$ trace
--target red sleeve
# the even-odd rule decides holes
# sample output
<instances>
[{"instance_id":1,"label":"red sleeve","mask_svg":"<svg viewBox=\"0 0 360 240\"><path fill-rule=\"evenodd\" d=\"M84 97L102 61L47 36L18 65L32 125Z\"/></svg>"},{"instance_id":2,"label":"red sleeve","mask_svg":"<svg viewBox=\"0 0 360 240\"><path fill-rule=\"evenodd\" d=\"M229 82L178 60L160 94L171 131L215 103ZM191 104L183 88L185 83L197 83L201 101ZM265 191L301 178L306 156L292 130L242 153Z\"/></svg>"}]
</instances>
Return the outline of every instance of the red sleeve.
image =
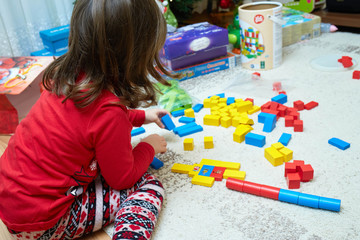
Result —
<instances>
[{"instance_id":1,"label":"red sleeve","mask_svg":"<svg viewBox=\"0 0 360 240\"><path fill-rule=\"evenodd\" d=\"M102 176L111 187L118 190L132 187L147 170L153 159L155 154L153 147L149 144L144 142L139 143L133 150L131 143L131 136L132 124L127 109L123 106L107 104L102 106L97 110L89 124L90 136L92 142L95 147L95 157L98 162ZM134 119L135 123L141 112L139 110L139 115L135 115Z\"/></svg>"},{"instance_id":2,"label":"red sleeve","mask_svg":"<svg viewBox=\"0 0 360 240\"><path fill-rule=\"evenodd\" d=\"M132 110L128 110L129 119L133 126L138 127L142 126L145 120L145 111L143 110L138 110L130 109Z\"/></svg>"}]
</instances>

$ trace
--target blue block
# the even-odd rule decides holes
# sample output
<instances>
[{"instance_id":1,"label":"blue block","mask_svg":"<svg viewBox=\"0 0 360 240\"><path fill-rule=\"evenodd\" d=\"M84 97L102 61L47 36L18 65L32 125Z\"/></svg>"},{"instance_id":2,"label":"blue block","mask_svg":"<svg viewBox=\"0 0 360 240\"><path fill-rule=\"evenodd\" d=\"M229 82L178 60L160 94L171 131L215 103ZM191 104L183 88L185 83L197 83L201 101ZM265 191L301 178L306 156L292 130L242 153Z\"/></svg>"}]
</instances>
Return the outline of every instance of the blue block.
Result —
<instances>
[{"instance_id":1,"label":"blue block","mask_svg":"<svg viewBox=\"0 0 360 240\"><path fill-rule=\"evenodd\" d=\"M188 117L184 117L184 116L180 118L179 121L181 123L188 123L195 122L195 118Z\"/></svg>"},{"instance_id":2,"label":"blue block","mask_svg":"<svg viewBox=\"0 0 360 240\"><path fill-rule=\"evenodd\" d=\"M321 197L314 195L307 194L303 193L300 193L299 196L298 201L298 205L300 205L315 208L319 208L319 198Z\"/></svg>"},{"instance_id":3,"label":"blue block","mask_svg":"<svg viewBox=\"0 0 360 240\"><path fill-rule=\"evenodd\" d=\"M276 125L276 115L272 114L267 114L267 115L264 122L263 131L266 132L272 132L273 128L274 129Z\"/></svg>"},{"instance_id":4,"label":"blue block","mask_svg":"<svg viewBox=\"0 0 360 240\"><path fill-rule=\"evenodd\" d=\"M131 131L131 135L132 137L140 134L145 133L145 129L143 127L139 127L139 128L134 129Z\"/></svg>"},{"instance_id":5,"label":"blue block","mask_svg":"<svg viewBox=\"0 0 360 240\"><path fill-rule=\"evenodd\" d=\"M40 36L42 39L44 47L48 50L53 53L58 53L68 49L68 40L70 28L69 24L64 26L60 26L58 27L45 30L39 32Z\"/></svg>"},{"instance_id":6,"label":"blue block","mask_svg":"<svg viewBox=\"0 0 360 240\"><path fill-rule=\"evenodd\" d=\"M168 114L164 116L161 119L161 121L164 125L167 130L171 130L175 128L175 125L172 120L170 116Z\"/></svg>"},{"instance_id":7,"label":"blue block","mask_svg":"<svg viewBox=\"0 0 360 240\"><path fill-rule=\"evenodd\" d=\"M190 123L180 126L174 128L173 131L175 134L178 134L178 132L184 130L182 129L193 127L199 125L194 122L191 123Z\"/></svg>"},{"instance_id":8,"label":"blue block","mask_svg":"<svg viewBox=\"0 0 360 240\"><path fill-rule=\"evenodd\" d=\"M262 112L261 111L258 115L258 122L260 123L264 123L267 117L268 117L268 113Z\"/></svg>"},{"instance_id":9,"label":"blue block","mask_svg":"<svg viewBox=\"0 0 360 240\"><path fill-rule=\"evenodd\" d=\"M151 164L150 165L151 167L155 169L159 169L159 168L163 167L164 163L160 160L157 158L155 156Z\"/></svg>"},{"instance_id":10,"label":"blue block","mask_svg":"<svg viewBox=\"0 0 360 240\"><path fill-rule=\"evenodd\" d=\"M203 165L198 175L210 177L211 174L215 167L216 166L204 165Z\"/></svg>"},{"instance_id":11,"label":"blue block","mask_svg":"<svg viewBox=\"0 0 360 240\"><path fill-rule=\"evenodd\" d=\"M350 143L349 143L337 138L332 138L328 140L328 143L340 149L344 150L350 147Z\"/></svg>"},{"instance_id":12,"label":"blue block","mask_svg":"<svg viewBox=\"0 0 360 240\"><path fill-rule=\"evenodd\" d=\"M173 117L183 116L184 114L184 109L180 109L182 110L172 111L171 114Z\"/></svg>"},{"instance_id":13,"label":"blue block","mask_svg":"<svg viewBox=\"0 0 360 240\"><path fill-rule=\"evenodd\" d=\"M227 100L227 105L229 105L233 103L235 103L235 97L228 97Z\"/></svg>"},{"instance_id":14,"label":"blue block","mask_svg":"<svg viewBox=\"0 0 360 240\"><path fill-rule=\"evenodd\" d=\"M178 135L181 137L185 136L198 132L203 131L203 127L200 125L195 125L197 126L189 127L184 129L178 130Z\"/></svg>"},{"instance_id":15,"label":"blue block","mask_svg":"<svg viewBox=\"0 0 360 240\"><path fill-rule=\"evenodd\" d=\"M199 104L201 103L197 104L192 108L194 111L194 112L198 112L203 108L203 104Z\"/></svg>"},{"instance_id":16,"label":"blue block","mask_svg":"<svg viewBox=\"0 0 360 240\"><path fill-rule=\"evenodd\" d=\"M341 200L337 199L322 197L320 197L319 200L319 207L320 209L324 209L334 211L340 211Z\"/></svg>"},{"instance_id":17,"label":"blue block","mask_svg":"<svg viewBox=\"0 0 360 240\"><path fill-rule=\"evenodd\" d=\"M31 51L30 56L60 56L66 53L67 51L67 50L55 53L51 52L50 51L46 49L43 49L38 51L32 52Z\"/></svg>"},{"instance_id":18,"label":"blue block","mask_svg":"<svg viewBox=\"0 0 360 240\"><path fill-rule=\"evenodd\" d=\"M271 97L271 101L277 102L278 103L283 104L287 102L287 95L284 94L280 94L276 96L272 98Z\"/></svg>"},{"instance_id":19,"label":"blue block","mask_svg":"<svg viewBox=\"0 0 360 240\"><path fill-rule=\"evenodd\" d=\"M251 132L245 135L245 143L251 145L259 147L263 147L265 144L265 136L257 134L251 133Z\"/></svg>"},{"instance_id":20,"label":"blue block","mask_svg":"<svg viewBox=\"0 0 360 240\"><path fill-rule=\"evenodd\" d=\"M283 133L280 138L278 142L282 143L284 146L287 146L290 140L292 135L287 133Z\"/></svg>"},{"instance_id":21,"label":"blue block","mask_svg":"<svg viewBox=\"0 0 360 240\"><path fill-rule=\"evenodd\" d=\"M296 204L298 204L298 198L300 193L298 192L293 191L284 189L280 189L279 194L278 200L281 201Z\"/></svg>"},{"instance_id":22,"label":"blue block","mask_svg":"<svg viewBox=\"0 0 360 240\"><path fill-rule=\"evenodd\" d=\"M221 94L216 94L216 96L219 96L221 98L225 98L225 93L219 93Z\"/></svg>"}]
</instances>

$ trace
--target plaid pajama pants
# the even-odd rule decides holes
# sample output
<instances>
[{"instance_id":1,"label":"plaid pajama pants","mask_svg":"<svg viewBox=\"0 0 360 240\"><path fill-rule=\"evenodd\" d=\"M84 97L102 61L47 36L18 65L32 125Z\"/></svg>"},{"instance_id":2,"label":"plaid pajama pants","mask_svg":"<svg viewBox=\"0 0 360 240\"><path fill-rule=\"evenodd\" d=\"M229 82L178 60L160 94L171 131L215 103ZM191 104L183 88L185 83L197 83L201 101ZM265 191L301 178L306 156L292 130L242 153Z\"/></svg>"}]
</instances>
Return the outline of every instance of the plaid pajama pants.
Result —
<instances>
[{"instance_id":1,"label":"plaid pajama pants","mask_svg":"<svg viewBox=\"0 0 360 240\"><path fill-rule=\"evenodd\" d=\"M90 184L86 192L77 197L67 213L59 220L55 226L48 230L33 232L16 232L8 229L14 238L20 240L24 239L35 240L51 240L74 239L78 238L90 233L97 231L115 221L113 240L120 239L150 239L151 235L153 231L163 202L164 190L161 183L151 174L145 173L139 181L130 189L118 191L111 189L101 176Z\"/></svg>"}]
</instances>

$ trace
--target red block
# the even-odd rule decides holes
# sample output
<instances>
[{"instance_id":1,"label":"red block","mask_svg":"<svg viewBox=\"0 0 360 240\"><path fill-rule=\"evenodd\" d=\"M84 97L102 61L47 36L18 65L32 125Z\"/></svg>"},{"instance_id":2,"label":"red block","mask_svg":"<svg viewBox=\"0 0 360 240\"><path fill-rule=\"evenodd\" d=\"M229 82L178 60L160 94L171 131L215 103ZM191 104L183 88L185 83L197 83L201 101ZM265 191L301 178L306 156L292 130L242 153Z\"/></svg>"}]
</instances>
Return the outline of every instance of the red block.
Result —
<instances>
[{"instance_id":1,"label":"red block","mask_svg":"<svg viewBox=\"0 0 360 240\"><path fill-rule=\"evenodd\" d=\"M297 171L297 165L294 163L289 162L285 162L285 167L284 176L287 177L287 174L290 173L296 173Z\"/></svg>"},{"instance_id":2,"label":"red block","mask_svg":"<svg viewBox=\"0 0 360 240\"><path fill-rule=\"evenodd\" d=\"M7 98L6 95L0 94L0 134L10 134L15 132L16 127L17 127L19 122L18 117L18 113L11 103Z\"/></svg>"},{"instance_id":3,"label":"red block","mask_svg":"<svg viewBox=\"0 0 360 240\"><path fill-rule=\"evenodd\" d=\"M262 185L260 191L260 196L273 199L278 200L278 199L280 188L272 187L273 186Z\"/></svg>"},{"instance_id":4,"label":"red block","mask_svg":"<svg viewBox=\"0 0 360 240\"><path fill-rule=\"evenodd\" d=\"M285 116L285 127L290 127L294 126L294 116L291 116L287 115L289 116Z\"/></svg>"},{"instance_id":5,"label":"red block","mask_svg":"<svg viewBox=\"0 0 360 240\"><path fill-rule=\"evenodd\" d=\"M299 174L302 182L307 182L313 179L314 173L314 171L311 165L309 164L305 164L307 165L301 165L299 168Z\"/></svg>"},{"instance_id":6,"label":"red block","mask_svg":"<svg viewBox=\"0 0 360 240\"><path fill-rule=\"evenodd\" d=\"M255 195L260 196L260 190L262 185L255 183L244 181L243 188L243 192L249 193Z\"/></svg>"},{"instance_id":7,"label":"red block","mask_svg":"<svg viewBox=\"0 0 360 240\"><path fill-rule=\"evenodd\" d=\"M304 165L305 164L303 160L293 160L293 164L297 165L296 166L296 171L299 172L300 170L300 166Z\"/></svg>"},{"instance_id":8,"label":"red block","mask_svg":"<svg viewBox=\"0 0 360 240\"><path fill-rule=\"evenodd\" d=\"M251 101L254 106L254 100L251 98L246 98L245 101Z\"/></svg>"},{"instance_id":9,"label":"red block","mask_svg":"<svg viewBox=\"0 0 360 240\"><path fill-rule=\"evenodd\" d=\"M232 178L228 178L226 182L226 187L230 189L236 190L242 192L243 192L243 189L244 181L237 179Z\"/></svg>"},{"instance_id":10,"label":"red block","mask_svg":"<svg viewBox=\"0 0 360 240\"><path fill-rule=\"evenodd\" d=\"M276 111L279 105L279 103L275 102L272 101L270 104L270 110Z\"/></svg>"},{"instance_id":11,"label":"red block","mask_svg":"<svg viewBox=\"0 0 360 240\"><path fill-rule=\"evenodd\" d=\"M261 106L261 110L262 112L265 108L266 109L270 108L271 101L270 101L266 103Z\"/></svg>"},{"instance_id":12,"label":"red block","mask_svg":"<svg viewBox=\"0 0 360 240\"><path fill-rule=\"evenodd\" d=\"M263 112L273 114L277 116L277 121L279 118L279 114L280 116L279 111L269 109L265 109L261 111Z\"/></svg>"},{"instance_id":13,"label":"red block","mask_svg":"<svg viewBox=\"0 0 360 240\"><path fill-rule=\"evenodd\" d=\"M360 79L360 71L355 70L353 73L353 79Z\"/></svg>"},{"instance_id":14,"label":"red block","mask_svg":"<svg viewBox=\"0 0 360 240\"><path fill-rule=\"evenodd\" d=\"M299 111L303 110L304 108L304 102L300 100L296 101L293 102L294 108L295 108Z\"/></svg>"},{"instance_id":15,"label":"red block","mask_svg":"<svg viewBox=\"0 0 360 240\"><path fill-rule=\"evenodd\" d=\"M287 184L289 189L296 189L300 188L300 181L301 179L299 173L288 173L287 178Z\"/></svg>"},{"instance_id":16,"label":"red block","mask_svg":"<svg viewBox=\"0 0 360 240\"><path fill-rule=\"evenodd\" d=\"M305 103L305 108L306 110L310 110L318 106L320 104L316 103L318 102L312 101L310 102L306 104Z\"/></svg>"},{"instance_id":17,"label":"red block","mask_svg":"<svg viewBox=\"0 0 360 240\"><path fill-rule=\"evenodd\" d=\"M294 118L294 120L299 120L300 118L300 113L296 111L297 112L293 111L291 112L287 115L295 117Z\"/></svg>"},{"instance_id":18,"label":"red block","mask_svg":"<svg viewBox=\"0 0 360 240\"><path fill-rule=\"evenodd\" d=\"M227 169L224 167L214 167L214 168L211 174L210 173L210 177L214 177L215 179L215 181L222 181L224 172Z\"/></svg>"},{"instance_id":19,"label":"red block","mask_svg":"<svg viewBox=\"0 0 360 240\"><path fill-rule=\"evenodd\" d=\"M294 120L294 132L303 132L303 121L301 120Z\"/></svg>"},{"instance_id":20,"label":"red block","mask_svg":"<svg viewBox=\"0 0 360 240\"><path fill-rule=\"evenodd\" d=\"M285 117L287 108L285 105L280 104L278 108L277 109L278 113L279 111L279 116L281 117Z\"/></svg>"},{"instance_id":21,"label":"red block","mask_svg":"<svg viewBox=\"0 0 360 240\"><path fill-rule=\"evenodd\" d=\"M345 67L343 68L347 68L353 66L352 59L351 57L347 56L342 56L342 58L337 60L339 61L337 62L343 63L341 64Z\"/></svg>"}]
</instances>

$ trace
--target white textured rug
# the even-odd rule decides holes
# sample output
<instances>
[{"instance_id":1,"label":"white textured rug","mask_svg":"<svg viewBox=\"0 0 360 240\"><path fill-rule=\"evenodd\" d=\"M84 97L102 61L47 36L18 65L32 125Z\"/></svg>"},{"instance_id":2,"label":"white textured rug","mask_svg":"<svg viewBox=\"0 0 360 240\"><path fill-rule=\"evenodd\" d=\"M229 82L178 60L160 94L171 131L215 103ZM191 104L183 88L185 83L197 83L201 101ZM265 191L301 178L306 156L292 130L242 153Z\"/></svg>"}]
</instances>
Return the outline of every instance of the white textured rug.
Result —
<instances>
[{"instance_id":1,"label":"white textured rug","mask_svg":"<svg viewBox=\"0 0 360 240\"><path fill-rule=\"evenodd\" d=\"M272 90L272 82L281 81L283 88L288 93L288 102L284 105L291 106L295 100L301 100L306 103L313 100L318 102L319 106L309 111L301 111L300 117L304 122L304 132L294 132L292 128L285 128L283 117L278 121L275 129L270 133L262 132L262 124L257 122L257 113L249 116L255 121L253 132L266 136L266 144L262 149L243 143L239 144L232 140L233 127L227 128L203 125L203 116L209 113L209 109L204 109L196 114L196 122L204 126L204 131L188 136L194 138L195 146L194 151L183 151L183 139L166 130L161 130L153 125L145 126L146 134L159 133L168 140L168 153L158 156L166 165L159 170L151 170L163 183L167 193L161 214L153 236L155 240L197 239L201 240L216 239L252 239L256 240L271 239L360 239L360 225L358 221L360 214L360 136L359 120L360 116L360 81L351 79L353 70L333 72L322 72L311 68L309 64L313 58L329 54L338 54L351 57L358 62L360 61L360 35L336 32L308 41L289 46L283 49L283 63L279 68L261 72L262 79L255 82L251 80L251 71L238 67L234 69L215 73L184 81L179 84L198 102L211 95L225 92L226 97L247 98L254 98L255 104L260 106L276 95ZM170 169L174 163L194 164L199 162L204 158L241 163L241 170L247 173L245 180L286 189L287 185L284 176L284 165L273 167L264 157L264 149L277 141L283 132L292 133L292 138L288 146L294 153L294 159L303 160L314 168L314 179L306 183L301 183L300 192L342 200L340 213L299 206L226 189L225 180L216 183L210 188L191 184L191 179L185 174L172 173ZM343 151L328 144L328 140L334 136L351 143L351 147ZM203 149L203 136L213 136L215 148L211 149ZM139 135L133 138L135 145L143 135ZM174 118L174 123L179 126L178 120ZM354 67L360 71L360 64ZM111 235L111 226L107 230Z\"/></svg>"}]
</instances>

